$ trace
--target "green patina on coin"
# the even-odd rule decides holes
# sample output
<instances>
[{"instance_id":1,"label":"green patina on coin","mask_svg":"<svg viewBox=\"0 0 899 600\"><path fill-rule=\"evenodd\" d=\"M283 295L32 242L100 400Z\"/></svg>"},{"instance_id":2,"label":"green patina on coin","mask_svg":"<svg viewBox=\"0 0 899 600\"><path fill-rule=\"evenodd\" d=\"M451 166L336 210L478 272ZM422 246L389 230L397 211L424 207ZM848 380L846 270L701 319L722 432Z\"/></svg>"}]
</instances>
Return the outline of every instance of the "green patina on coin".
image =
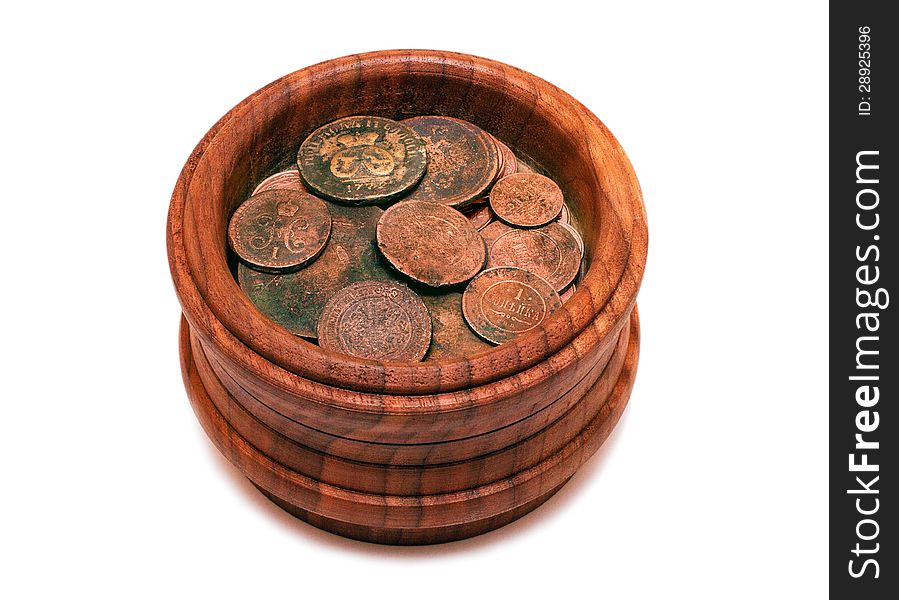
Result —
<instances>
[{"instance_id":1,"label":"green patina on coin","mask_svg":"<svg viewBox=\"0 0 899 600\"><path fill-rule=\"evenodd\" d=\"M301 145L297 158L297 163L305 185L317 193L333 200L356 205L374 203L396 197L416 185L425 173L428 161L424 140L409 127L393 120L372 116L353 116L332 122L314 131Z\"/></svg>"},{"instance_id":2,"label":"green patina on coin","mask_svg":"<svg viewBox=\"0 0 899 600\"><path fill-rule=\"evenodd\" d=\"M263 273L247 267L241 263L238 268L238 279L241 287L261 312L293 333L304 337L315 338L317 326L323 307L338 291L354 282L368 280L392 281L396 279L385 264L376 247L375 237L377 223L383 211L376 207L350 207L327 204L331 217L331 237L322 253L315 262L295 272L284 274Z\"/></svg>"}]
</instances>

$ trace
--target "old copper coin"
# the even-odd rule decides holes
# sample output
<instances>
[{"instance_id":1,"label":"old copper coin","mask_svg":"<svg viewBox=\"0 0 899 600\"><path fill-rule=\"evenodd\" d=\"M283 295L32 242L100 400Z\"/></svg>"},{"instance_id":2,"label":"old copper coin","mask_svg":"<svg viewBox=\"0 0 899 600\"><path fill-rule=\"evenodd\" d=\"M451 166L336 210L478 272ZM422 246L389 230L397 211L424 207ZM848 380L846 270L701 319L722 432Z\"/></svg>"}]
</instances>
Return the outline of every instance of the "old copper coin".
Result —
<instances>
[{"instance_id":1,"label":"old copper coin","mask_svg":"<svg viewBox=\"0 0 899 600\"><path fill-rule=\"evenodd\" d=\"M517 168L516 172L521 173L533 173L534 171L530 166L521 160L517 160Z\"/></svg>"},{"instance_id":2,"label":"old copper coin","mask_svg":"<svg viewBox=\"0 0 899 600\"><path fill-rule=\"evenodd\" d=\"M437 294L424 294L420 295L428 309L431 317L432 329L431 345L425 360L435 360L445 358L466 358L472 355L490 348L491 346L475 334L466 322L462 312L462 292L450 292Z\"/></svg>"},{"instance_id":3,"label":"old copper coin","mask_svg":"<svg viewBox=\"0 0 899 600\"><path fill-rule=\"evenodd\" d=\"M574 294L577 288L576 284L572 283L567 289L560 294L560 299L562 303L567 302Z\"/></svg>"},{"instance_id":4,"label":"old copper coin","mask_svg":"<svg viewBox=\"0 0 899 600\"><path fill-rule=\"evenodd\" d=\"M576 228L568 222L561 220L557 221L567 230L571 233L578 245L581 256L583 258L585 251L585 246L582 238L580 234Z\"/></svg>"},{"instance_id":5,"label":"old copper coin","mask_svg":"<svg viewBox=\"0 0 899 600\"><path fill-rule=\"evenodd\" d=\"M321 253L328 241L331 229L331 218L325 203L309 193L293 190L269 190L253 196L238 207L229 223L228 236L231 247L241 260L261 270L277 272L296 269L311 261Z\"/></svg>"},{"instance_id":6,"label":"old copper coin","mask_svg":"<svg viewBox=\"0 0 899 600\"><path fill-rule=\"evenodd\" d=\"M299 170L306 185L319 194L334 200L352 204L369 204L396 197L413 187L422 177L427 166L427 154L423 139L406 125L384 118L372 116L355 116L341 119L328 124L311 133L301 145L297 159Z\"/></svg>"},{"instance_id":7,"label":"old copper coin","mask_svg":"<svg viewBox=\"0 0 899 600\"><path fill-rule=\"evenodd\" d=\"M498 139L494 138L501 157L501 167L496 178L497 181L507 176L518 172L518 164L516 156L509 147Z\"/></svg>"},{"instance_id":8,"label":"old copper coin","mask_svg":"<svg viewBox=\"0 0 899 600\"><path fill-rule=\"evenodd\" d=\"M498 218L509 224L522 227L536 227L546 224L558 216L564 204L562 190L550 178L534 173L516 173L499 180L491 190L489 198L491 207Z\"/></svg>"},{"instance_id":9,"label":"old copper coin","mask_svg":"<svg viewBox=\"0 0 899 600\"><path fill-rule=\"evenodd\" d=\"M463 214L467 217L473 226L479 231L485 227L492 221L494 216L487 202L479 202L479 203L469 205L462 210Z\"/></svg>"},{"instance_id":10,"label":"old copper coin","mask_svg":"<svg viewBox=\"0 0 899 600\"><path fill-rule=\"evenodd\" d=\"M569 224L571 223L570 211L568 208L566 203L563 203L561 211L559 216L555 219L562 223Z\"/></svg>"},{"instance_id":11,"label":"old copper coin","mask_svg":"<svg viewBox=\"0 0 899 600\"><path fill-rule=\"evenodd\" d=\"M541 227L530 229L519 229L510 227L499 221L494 221L481 231L488 248L488 267L513 266L528 270L543 278L557 291L561 291L574 280L581 263L582 252L577 240L570 230L557 221Z\"/></svg>"},{"instance_id":12,"label":"old copper coin","mask_svg":"<svg viewBox=\"0 0 899 600\"><path fill-rule=\"evenodd\" d=\"M463 313L467 322L478 335L495 344L500 344L540 325L561 306L559 295L545 280L527 270L511 267L499 267L485 270L469 283L463 294Z\"/></svg>"},{"instance_id":13,"label":"old copper coin","mask_svg":"<svg viewBox=\"0 0 899 600\"><path fill-rule=\"evenodd\" d=\"M285 189L301 191L308 193L308 190L303 183L298 168L295 166L291 168L274 174L262 181L253 191L253 195L266 191L274 189Z\"/></svg>"},{"instance_id":14,"label":"old copper coin","mask_svg":"<svg viewBox=\"0 0 899 600\"><path fill-rule=\"evenodd\" d=\"M418 116L403 121L425 140L428 156L427 171L419 184L406 199L429 201L455 207L460 207L482 196L494 180L499 169L499 156L497 146L488 134L473 124L454 118L442 116Z\"/></svg>"},{"instance_id":15,"label":"old copper coin","mask_svg":"<svg viewBox=\"0 0 899 600\"><path fill-rule=\"evenodd\" d=\"M341 290L331 298L324 308L318 325L318 343L326 349L366 359L392 361L420 361L427 351L431 340L431 321L427 308L419 297L405 286L396 282L364 281L355 283Z\"/></svg>"},{"instance_id":16,"label":"old copper coin","mask_svg":"<svg viewBox=\"0 0 899 600\"><path fill-rule=\"evenodd\" d=\"M388 281L396 279L376 248L375 237L377 223L384 211L374 206L356 207L328 204L332 220L331 236L324 250L317 260L300 270L284 274L263 273L239 264L238 279L242 289L261 312L293 333L308 338L316 338L316 328L322 309L329 299L341 289L354 282L366 280L381 280Z\"/></svg>"},{"instance_id":17,"label":"old copper coin","mask_svg":"<svg viewBox=\"0 0 899 600\"><path fill-rule=\"evenodd\" d=\"M414 280L432 287L446 286L465 282L473 277L483 268L486 258L485 242L466 217L453 208L432 202L416 200L404 200L386 210L377 225L377 246L386 259L400 272Z\"/></svg>"}]
</instances>

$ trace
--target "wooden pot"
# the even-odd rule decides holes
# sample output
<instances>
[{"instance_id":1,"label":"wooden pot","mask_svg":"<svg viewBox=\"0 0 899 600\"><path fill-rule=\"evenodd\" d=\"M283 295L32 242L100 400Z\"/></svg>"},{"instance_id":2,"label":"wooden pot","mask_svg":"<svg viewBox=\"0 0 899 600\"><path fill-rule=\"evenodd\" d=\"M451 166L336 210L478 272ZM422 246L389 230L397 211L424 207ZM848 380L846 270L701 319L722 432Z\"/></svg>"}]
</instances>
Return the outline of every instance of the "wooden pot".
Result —
<instances>
[{"instance_id":1,"label":"wooden pot","mask_svg":"<svg viewBox=\"0 0 899 600\"><path fill-rule=\"evenodd\" d=\"M635 372L638 327L634 309L647 251L647 231L640 187L622 148L599 120L572 97L533 75L494 61L455 53L407 50L378 52L335 59L297 71L257 91L225 115L200 142L182 171L172 196L167 233L170 268L186 322L181 345L185 381L197 413L213 441L241 439L246 452L225 452L252 481L283 506L316 525L351 537L394 543L428 543L472 535L511 520L537 505L570 477L599 433L613 426L611 402L623 409ZM262 178L290 164L302 139L321 124L353 114L371 114L400 119L419 114L443 114L469 120L502 140L519 155L540 166L560 184L584 235L588 269L573 296L543 325L513 341L466 358L409 363L370 361L333 353L294 336L262 315L240 290L230 268L225 232L230 215ZM520 476L546 467L577 440L579 459L567 458L538 484ZM412 505L382 513L371 510L370 502L393 502L395 498L416 498ZM461 501L431 502L455 494L477 499L477 510ZM321 500L322 495L353 500Z\"/></svg>"}]
</instances>

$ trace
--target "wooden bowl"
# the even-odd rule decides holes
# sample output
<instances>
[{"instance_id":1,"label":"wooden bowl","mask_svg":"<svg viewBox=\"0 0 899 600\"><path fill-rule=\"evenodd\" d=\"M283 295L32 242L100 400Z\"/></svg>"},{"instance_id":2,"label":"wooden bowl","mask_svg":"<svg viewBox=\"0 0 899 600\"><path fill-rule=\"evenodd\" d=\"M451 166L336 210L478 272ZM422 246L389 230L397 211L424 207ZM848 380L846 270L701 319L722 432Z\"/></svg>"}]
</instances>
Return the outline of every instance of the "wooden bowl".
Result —
<instances>
[{"instance_id":1,"label":"wooden bowl","mask_svg":"<svg viewBox=\"0 0 899 600\"><path fill-rule=\"evenodd\" d=\"M635 373L615 347L636 348L634 306L646 259L647 231L640 187L622 148L600 121L572 97L533 75L493 61L455 53L407 50L378 52L336 59L297 71L259 90L230 111L204 137L184 167L172 196L167 233L170 268L187 325L181 346L187 384L200 420L225 419L218 431L240 437L263 458L301 478L350 493L402 497L469 492L535 469L584 434L614 395L609 389ZM400 119L419 114L443 114L469 120L498 137L527 161L538 165L560 184L584 235L588 269L573 296L543 325L513 341L466 358L407 363L362 360L326 351L293 335L261 314L237 286L230 268L225 234L230 215L262 178L290 164L302 139L321 124L353 114L371 114ZM440 512L416 533L393 531L393 522L356 515L351 523L341 511L322 512L302 503L312 497L288 488L300 480L250 472L251 462L232 458L257 485L296 514L331 530L366 539L410 543L444 540L519 516L522 506L532 507L574 473L515 497L515 506L504 504L502 493L469 516L481 525L466 526L460 513Z\"/></svg>"}]
</instances>

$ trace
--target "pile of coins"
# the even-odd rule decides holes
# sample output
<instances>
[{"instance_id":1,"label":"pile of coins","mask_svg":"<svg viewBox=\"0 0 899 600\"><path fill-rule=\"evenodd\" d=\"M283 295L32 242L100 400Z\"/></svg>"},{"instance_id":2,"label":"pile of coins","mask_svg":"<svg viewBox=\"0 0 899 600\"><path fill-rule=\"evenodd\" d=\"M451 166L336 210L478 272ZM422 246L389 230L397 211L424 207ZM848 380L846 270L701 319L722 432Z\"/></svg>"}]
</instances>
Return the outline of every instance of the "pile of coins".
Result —
<instances>
[{"instance_id":1,"label":"pile of coins","mask_svg":"<svg viewBox=\"0 0 899 600\"><path fill-rule=\"evenodd\" d=\"M228 229L228 241L238 260L237 280L252 302L273 321L329 350L363 358L394 361L463 357L509 340L542 324L574 291L584 268L584 244L558 185L519 159L507 145L469 122L445 116L417 116L400 122L374 116L355 116L334 121L314 131L300 145L295 166L266 178L233 214Z\"/></svg>"}]
</instances>

